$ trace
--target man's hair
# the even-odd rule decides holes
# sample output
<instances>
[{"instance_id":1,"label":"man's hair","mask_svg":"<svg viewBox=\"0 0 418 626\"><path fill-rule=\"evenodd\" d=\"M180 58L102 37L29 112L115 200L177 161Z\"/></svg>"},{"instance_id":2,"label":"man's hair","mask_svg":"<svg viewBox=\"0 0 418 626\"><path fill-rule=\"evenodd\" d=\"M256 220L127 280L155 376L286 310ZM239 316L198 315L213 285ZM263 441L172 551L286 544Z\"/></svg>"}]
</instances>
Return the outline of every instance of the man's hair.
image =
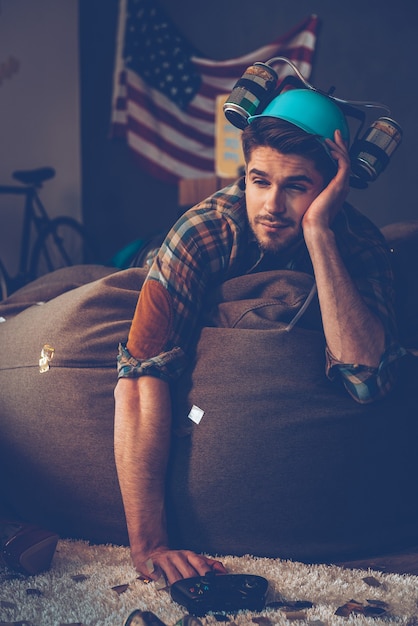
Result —
<instances>
[{"instance_id":1,"label":"man's hair","mask_svg":"<svg viewBox=\"0 0 418 626\"><path fill-rule=\"evenodd\" d=\"M254 119L242 132L242 143L245 161L248 165L253 149L260 147L269 147L283 154L293 154L302 156L313 161L317 170L323 177L325 186L335 175L337 166L326 150L318 135L310 134L291 123L277 118L266 116Z\"/></svg>"}]
</instances>

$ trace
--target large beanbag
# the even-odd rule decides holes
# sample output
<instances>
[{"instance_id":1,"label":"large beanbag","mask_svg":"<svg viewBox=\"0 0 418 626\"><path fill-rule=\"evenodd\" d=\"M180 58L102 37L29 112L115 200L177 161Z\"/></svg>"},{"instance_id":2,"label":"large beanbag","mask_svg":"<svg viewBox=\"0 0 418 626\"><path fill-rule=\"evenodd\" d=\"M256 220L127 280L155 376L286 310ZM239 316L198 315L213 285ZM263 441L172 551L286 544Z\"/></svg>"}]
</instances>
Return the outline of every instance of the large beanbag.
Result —
<instances>
[{"instance_id":1,"label":"large beanbag","mask_svg":"<svg viewBox=\"0 0 418 626\"><path fill-rule=\"evenodd\" d=\"M78 267L58 271L47 278L39 280L13 296L3 305L1 313L7 320L0 325L1 360L0 371L0 483L4 493L3 501L13 517L35 522L57 531L63 536L86 537L102 542L110 541L122 543L127 541L122 504L120 498L113 457L113 391L116 380L116 359L118 340L126 335L144 275L143 270L136 269L127 274L99 267L86 268ZM40 373L39 361L44 344L55 349L49 370ZM73 288L84 280L88 281L86 285ZM56 289L65 292L57 297ZM52 300L45 299L52 293Z\"/></svg>"},{"instance_id":2,"label":"large beanbag","mask_svg":"<svg viewBox=\"0 0 418 626\"><path fill-rule=\"evenodd\" d=\"M418 541L418 505L414 496L418 473L416 408L418 399L416 361L405 357L400 387L387 399L367 407L354 402L341 387L328 381L324 373L324 343L315 300L292 331L287 326L313 286L311 276L287 271L262 273L230 280L208 298L205 321L187 372L173 387L173 443L167 479L167 507L172 544L212 553L249 554L313 561L328 561L365 556ZM96 542L127 543L127 533L113 457L113 391L116 381L116 355L118 342L126 338L145 270L134 268L115 272L107 267L62 269L13 295L0 309L6 321L0 324L0 489L4 513L51 528L64 537L84 538ZM45 344L54 348L54 356L42 374L38 363ZM198 425L188 417L193 405L204 413Z\"/></svg>"},{"instance_id":3,"label":"large beanbag","mask_svg":"<svg viewBox=\"0 0 418 626\"><path fill-rule=\"evenodd\" d=\"M324 373L324 340L321 332L313 328L311 318L287 333L285 323L274 320L274 310L282 314L283 276L269 275L231 281L223 286L223 298L237 297L237 285L241 280L244 291L254 279L254 290L259 289L264 278L266 291L273 291L271 298L252 301L238 300L221 306L235 311L226 321L233 327L204 327L198 344L195 364L182 383L180 399L205 411L199 425L192 425L191 437L183 436L180 427L174 454L169 493L180 545L222 553L247 553L312 561L341 560L353 555L368 555L417 541L418 505L413 495L418 475L418 461L415 453L417 430L417 370L415 362L406 357L402 366L403 376L398 388L388 399L371 405L359 405L341 388L328 381Z\"/></svg>"}]
</instances>

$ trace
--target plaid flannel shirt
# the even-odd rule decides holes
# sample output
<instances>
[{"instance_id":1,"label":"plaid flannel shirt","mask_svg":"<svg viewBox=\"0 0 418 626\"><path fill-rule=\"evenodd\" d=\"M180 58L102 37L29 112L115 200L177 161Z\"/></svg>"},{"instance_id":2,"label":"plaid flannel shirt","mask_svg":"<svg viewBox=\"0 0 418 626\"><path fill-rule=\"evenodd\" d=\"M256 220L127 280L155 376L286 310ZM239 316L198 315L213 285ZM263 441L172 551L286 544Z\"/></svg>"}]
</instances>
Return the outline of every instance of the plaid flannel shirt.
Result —
<instances>
[{"instance_id":1,"label":"plaid flannel shirt","mask_svg":"<svg viewBox=\"0 0 418 626\"><path fill-rule=\"evenodd\" d=\"M184 371L188 349L195 336L204 306L205 297L210 289L233 277L265 269L290 269L314 274L307 248L303 241L295 254L279 267L260 250L249 228L246 211L244 179L240 179L189 210L176 223L167 236L152 264L146 281L157 281L167 290L172 302L171 331L162 353L137 360L134 355L134 346L120 344L118 362L119 377L135 377L147 374L170 380L175 379ZM385 395L393 386L396 376L397 360L406 352L397 344L394 309L393 279L388 248L381 233L366 217L347 204L334 221L333 226L340 253L351 277L366 303L382 322L386 335L386 350L377 369L358 364L341 363L326 349L326 374L330 379L341 378L348 392L359 402L366 403ZM134 319L133 325L141 320Z\"/></svg>"}]
</instances>

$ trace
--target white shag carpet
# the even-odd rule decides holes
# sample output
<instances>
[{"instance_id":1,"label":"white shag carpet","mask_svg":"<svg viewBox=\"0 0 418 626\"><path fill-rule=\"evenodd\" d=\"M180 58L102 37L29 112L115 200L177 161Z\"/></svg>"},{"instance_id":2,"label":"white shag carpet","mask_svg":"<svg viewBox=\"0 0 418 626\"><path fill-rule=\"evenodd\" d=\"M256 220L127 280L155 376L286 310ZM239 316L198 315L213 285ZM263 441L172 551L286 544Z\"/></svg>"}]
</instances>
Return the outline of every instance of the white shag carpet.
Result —
<instances>
[{"instance_id":1,"label":"white shag carpet","mask_svg":"<svg viewBox=\"0 0 418 626\"><path fill-rule=\"evenodd\" d=\"M50 570L46 573L30 577L13 576L9 570L0 569L0 625L39 626L123 626L130 613L136 609L152 611L168 626L173 626L186 614L186 610L172 601L167 590L157 590L155 583L146 584L138 578L131 562L128 548L107 545L91 546L87 542L60 540ZM274 601L276 605L261 612L241 611L232 615L208 615L200 619L203 626L225 622L233 626L256 623L261 626L298 624L315 626L328 625L374 625L402 624L409 626L418 626L418 577L361 570L348 570L336 566L310 565L276 559L226 556L221 559L230 573L246 573L264 576L269 582L268 602ZM277 607L278 600L309 601L314 606L300 609L296 606L286 611ZM336 611L351 600L358 601L357 611L344 616L336 615ZM362 607L387 611L381 616L365 616Z\"/></svg>"}]
</instances>

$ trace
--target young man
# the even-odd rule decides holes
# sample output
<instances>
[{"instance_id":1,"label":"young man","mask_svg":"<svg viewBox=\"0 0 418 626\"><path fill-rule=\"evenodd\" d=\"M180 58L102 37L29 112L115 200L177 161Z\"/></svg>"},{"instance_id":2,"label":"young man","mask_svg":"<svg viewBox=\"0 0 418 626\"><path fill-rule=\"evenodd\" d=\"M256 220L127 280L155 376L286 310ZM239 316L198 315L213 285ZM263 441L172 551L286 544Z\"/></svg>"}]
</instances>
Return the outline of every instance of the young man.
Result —
<instances>
[{"instance_id":1,"label":"young man","mask_svg":"<svg viewBox=\"0 0 418 626\"><path fill-rule=\"evenodd\" d=\"M340 379L354 399L360 402L370 402L388 392L393 385L396 362L403 350L397 346L392 301L392 276L386 248L379 232L366 218L345 203L349 184L350 162L345 140L346 130L344 119L323 132L321 119L290 123L282 118L274 100L262 115L251 119L243 134L243 145L246 164L245 177L185 213L173 228L162 245L142 289L126 346L119 347L119 379L115 392L115 456L127 520L133 562L140 573L156 580L163 572L170 584L180 578L203 574L210 570L224 572L222 563L186 550L169 550L165 524L164 485L170 443L171 417L169 383L182 373L198 325L208 289L236 276L258 271L288 269L312 273L315 278L326 344L326 373L330 379Z\"/></svg>"}]
</instances>

